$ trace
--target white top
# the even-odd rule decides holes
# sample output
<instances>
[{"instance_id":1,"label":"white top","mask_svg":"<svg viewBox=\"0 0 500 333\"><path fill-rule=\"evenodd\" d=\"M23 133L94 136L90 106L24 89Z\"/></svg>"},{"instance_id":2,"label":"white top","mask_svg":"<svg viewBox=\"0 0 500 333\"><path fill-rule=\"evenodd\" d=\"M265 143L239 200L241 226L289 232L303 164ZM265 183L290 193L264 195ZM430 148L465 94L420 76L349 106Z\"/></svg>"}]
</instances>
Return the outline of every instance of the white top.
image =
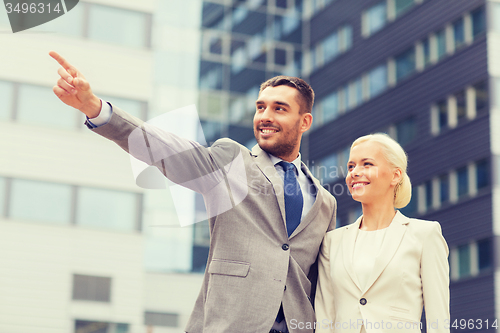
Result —
<instances>
[{"instance_id":1,"label":"white top","mask_svg":"<svg viewBox=\"0 0 500 333\"><path fill-rule=\"evenodd\" d=\"M353 255L353 268L360 284L360 288L365 288L367 282L372 272L375 260L380 250L386 233L387 228L373 231L364 231L358 228L358 233L356 238Z\"/></svg>"}]
</instances>

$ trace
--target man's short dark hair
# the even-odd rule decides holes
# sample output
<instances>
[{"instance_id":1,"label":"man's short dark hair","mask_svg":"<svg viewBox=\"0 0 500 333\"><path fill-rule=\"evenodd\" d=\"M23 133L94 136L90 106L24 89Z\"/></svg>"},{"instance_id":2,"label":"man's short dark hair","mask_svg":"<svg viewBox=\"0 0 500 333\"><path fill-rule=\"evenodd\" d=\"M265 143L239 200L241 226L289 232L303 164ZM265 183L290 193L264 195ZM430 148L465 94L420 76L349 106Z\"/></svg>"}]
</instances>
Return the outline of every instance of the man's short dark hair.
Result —
<instances>
[{"instance_id":1,"label":"man's short dark hair","mask_svg":"<svg viewBox=\"0 0 500 333\"><path fill-rule=\"evenodd\" d=\"M274 87L283 85L291 87L297 89L300 95L300 113L305 113L303 112L311 113L314 101L315 94L313 90L309 84L303 80L297 77L293 77L280 75L272 78L262 83L260 88L259 95L266 87Z\"/></svg>"}]
</instances>

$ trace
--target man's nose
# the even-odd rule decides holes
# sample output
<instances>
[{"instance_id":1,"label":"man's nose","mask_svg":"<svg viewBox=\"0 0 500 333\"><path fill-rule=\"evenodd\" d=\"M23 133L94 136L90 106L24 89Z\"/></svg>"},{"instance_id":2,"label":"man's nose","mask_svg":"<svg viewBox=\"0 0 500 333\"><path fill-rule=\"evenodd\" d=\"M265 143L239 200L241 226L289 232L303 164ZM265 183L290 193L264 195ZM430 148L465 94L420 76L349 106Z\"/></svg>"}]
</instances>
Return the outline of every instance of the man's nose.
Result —
<instances>
[{"instance_id":1,"label":"man's nose","mask_svg":"<svg viewBox=\"0 0 500 333\"><path fill-rule=\"evenodd\" d=\"M264 111L261 113L261 117L260 121L263 122L272 122L273 120L273 113L271 108L270 107L266 107Z\"/></svg>"}]
</instances>

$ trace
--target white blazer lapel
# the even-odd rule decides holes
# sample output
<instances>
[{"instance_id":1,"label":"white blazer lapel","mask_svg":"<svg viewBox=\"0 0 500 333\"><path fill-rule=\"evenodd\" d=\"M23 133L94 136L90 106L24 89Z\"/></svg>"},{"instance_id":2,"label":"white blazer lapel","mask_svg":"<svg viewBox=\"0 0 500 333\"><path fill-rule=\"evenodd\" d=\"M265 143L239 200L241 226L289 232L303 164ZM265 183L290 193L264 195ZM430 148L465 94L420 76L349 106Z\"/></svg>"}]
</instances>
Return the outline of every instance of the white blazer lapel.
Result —
<instances>
[{"instance_id":1,"label":"white blazer lapel","mask_svg":"<svg viewBox=\"0 0 500 333\"><path fill-rule=\"evenodd\" d=\"M397 212L386 232L380 251L376 257L372 272L363 291L363 294L367 292L372 285L376 281L395 254L400 244L407 229L405 224L408 224L408 219L398 211Z\"/></svg>"},{"instance_id":2,"label":"white blazer lapel","mask_svg":"<svg viewBox=\"0 0 500 333\"><path fill-rule=\"evenodd\" d=\"M360 224L362 217L360 217L353 223L345 227L344 235L342 235L342 244L343 258L344 266L347 272L359 290L362 291L361 287L356 274L353 267L353 256L355 244Z\"/></svg>"}]
</instances>

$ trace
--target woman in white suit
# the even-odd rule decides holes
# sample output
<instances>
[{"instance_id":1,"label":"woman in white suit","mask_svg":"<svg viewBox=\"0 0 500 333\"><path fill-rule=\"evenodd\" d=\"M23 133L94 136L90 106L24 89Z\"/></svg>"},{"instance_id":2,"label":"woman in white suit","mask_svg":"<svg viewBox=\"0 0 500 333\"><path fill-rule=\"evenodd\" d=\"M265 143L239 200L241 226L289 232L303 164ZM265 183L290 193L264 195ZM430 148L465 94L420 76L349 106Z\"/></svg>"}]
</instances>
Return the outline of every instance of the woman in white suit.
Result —
<instances>
[{"instance_id":1,"label":"woman in white suit","mask_svg":"<svg viewBox=\"0 0 500 333\"><path fill-rule=\"evenodd\" d=\"M409 203L411 196L411 184L407 172L407 156L399 144L385 134L374 134L359 138L351 146L346 183L354 200L362 203L363 215L354 223L329 232L325 236L320 253L318 285L315 304L316 318L316 332L345 332L356 333L391 332L420 333L422 328L421 317L423 307L425 307L427 333L449 332L449 281L448 246L442 235L440 223L408 218L395 209L402 208Z\"/></svg>"}]
</instances>

